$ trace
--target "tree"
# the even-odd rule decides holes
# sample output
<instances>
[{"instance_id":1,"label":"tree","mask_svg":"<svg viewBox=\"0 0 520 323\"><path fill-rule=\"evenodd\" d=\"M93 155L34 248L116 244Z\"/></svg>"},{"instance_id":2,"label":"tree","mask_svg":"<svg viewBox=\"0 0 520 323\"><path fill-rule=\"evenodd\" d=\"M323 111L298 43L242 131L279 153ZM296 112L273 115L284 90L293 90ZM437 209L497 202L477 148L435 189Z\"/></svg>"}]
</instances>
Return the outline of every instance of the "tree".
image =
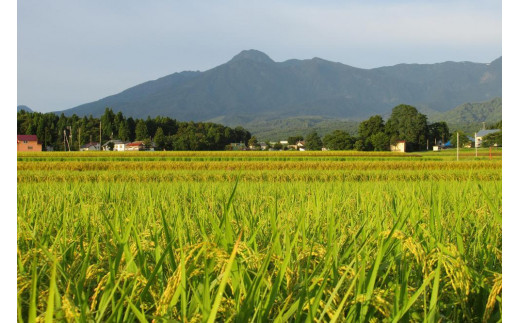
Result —
<instances>
[{"instance_id":1,"label":"tree","mask_svg":"<svg viewBox=\"0 0 520 323\"><path fill-rule=\"evenodd\" d=\"M248 145L251 149L255 149L259 146L257 138L254 136L253 136L249 139L248 144Z\"/></svg>"},{"instance_id":2,"label":"tree","mask_svg":"<svg viewBox=\"0 0 520 323\"><path fill-rule=\"evenodd\" d=\"M165 148L166 140L164 133L161 127L159 127L156 132L154 138L155 145L158 150L162 150Z\"/></svg>"},{"instance_id":3,"label":"tree","mask_svg":"<svg viewBox=\"0 0 520 323\"><path fill-rule=\"evenodd\" d=\"M137 123L136 126L135 134L136 140L143 140L150 137L149 136L149 135L147 127L144 121L140 119Z\"/></svg>"},{"instance_id":4,"label":"tree","mask_svg":"<svg viewBox=\"0 0 520 323\"><path fill-rule=\"evenodd\" d=\"M427 117L424 115L418 112L416 108L412 106L402 104L393 108L392 113L385 126L385 133L391 138L391 142L395 144L395 140L406 140L407 149L414 150L425 149L428 135Z\"/></svg>"},{"instance_id":5,"label":"tree","mask_svg":"<svg viewBox=\"0 0 520 323\"><path fill-rule=\"evenodd\" d=\"M111 138L111 140L115 131L116 131L114 121L115 115L111 109L107 107L106 106L104 114L101 116L102 132L103 138Z\"/></svg>"},{"instance_id":6,"label":"tree","mask_svg":"<svg viewBox=\"0 0 520 323\"><path fill-rule=\"evenodd\" d=\"M459 135L459 148L464 146L471 142L467 134L466 134L462 131L456 131L454 132L453 132L451 137L450 140L452 146L456 148L457 146L457 132Z\"/></svg>"},{"instance_id":7,"label":"tree","mask_svg":"<svg viewBox=\"0 0 520 323\"><path fill-rule=\"evenodd\" d=\"M273 145L273 149L277 150L281 150L283 149L283 145L279 142L278 142Z\"/></svg>"},{"instance_id":8,"label":"tree","mask_svg":"<svg viewBox=\"0 0 520 323\"><path fill-rule=\"evenodd\" d=\"M376 116L371 116L369 119L364 121L359 124L358 131L358 136L365 139L371 137L371 136L385 131L385 125L383 120L381 116L379 115L374 115Z\"/></svg>"},{"instance_id":9,"label":"tree","mask_svg":"<svg viewBox=\"0 0 520 323\"><path fill-rule=\"evenodd\" d=\"M437 144L440 140L443 144L444 143L450 138L450 135L448 126L446 122L436 122L428 126L429 137L430 141L433 145L437 145Z\"/></svg>"},{"instance_id":10,"label":"tree","mask_svg":"<svg viewBox=\"0 0 520 323\"><path fill-rule=\"evenodd\" d=\"M482 138L482 143L483 147L500 146L501 148L502 144L502 131L500 131L498 132L490 133Z\"/></svg>"},{"instance_id":11,"label":"tree","mask_svg":"<svg viewBox=\"0 0 520 323\"><path fill-rule=\"evenodd\" d=\"M354 143L354 149L357 151L361 151L365 150L365 146L363 140L359 139Z\"/></svg>"},{"instance_id":12,"label":"tree","mask_svg":"<svg viewBox=\"0 0 520 323\"><path fill-rule=\"evenodd\" d=\"M352 138L348 132L340 130L336 130L331 133L324 136L323 141L324 146L331 150L349 150L353 149L354 142L354 138Z\"/></svg>"},{"instance_id":13,"label":"tree","mask_svg":"<svg viewBox=\"0 0 520 323\"><path fill-rule=\"evenodd\" d=\"M321 149L323 146L322 140L321 139L317 133L318 132L314 131L308 135L305 139L305 149L308 150L321 150Z\"/></svg>"},{"instance_id":14,"label":"tree","mask_svg":"<svg viewBox=\"0 0 520 323\"><path fill-rule=\"evenodd\" d=\"M143 143L145 147L146 150L150 149L152 146L152 140L151 142L150 138L145 138L143 141Z\"/></svg>"},{"instance_id":15,"label":"tree","mask_svg":"<svg viewBox=\"0 0 520 323\"><path fill-rule=\"evenodd\" d=\"M296 135L298 136L292 136L288 137L288 144L291 145L297 145L295 144L299 141L303 141L304 139L304 137L300 135Z\"/></svg>"},{"instance_id":16,"label":"tree","mask_svg":"<svg viewBox=\"0 0 520 323\"><path fill-rule=\"evenodd\" d=\"M118 136L120 140L124 141L128 141L130 138L130 131L126 122L125 121L121 121L119 125Z\"/></svg>"},{"instance_id":17,"label":"tree","mask_svg":"<svg viewBox=\"0 0 520 323\"><path fill-rule=\"evenodd\" d=\"M382 132L379 132L369 137L369 140L373 148L373 150L378 151L385 151L389 150L390 142L389 138L386 134Z\"/></svg>"}]
</instances>

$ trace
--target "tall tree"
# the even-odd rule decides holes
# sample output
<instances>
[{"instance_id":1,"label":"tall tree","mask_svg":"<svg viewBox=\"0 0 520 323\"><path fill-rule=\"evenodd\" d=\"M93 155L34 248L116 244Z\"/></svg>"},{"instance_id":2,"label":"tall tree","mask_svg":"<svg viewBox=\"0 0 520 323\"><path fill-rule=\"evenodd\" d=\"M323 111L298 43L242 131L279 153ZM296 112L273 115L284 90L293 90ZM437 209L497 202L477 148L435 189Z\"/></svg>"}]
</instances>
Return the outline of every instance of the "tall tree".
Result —
<instances>
[{"instance_id":1,"label":"tall tree","mask_svg":"<svg viewBox=\"0 0 520 323\"><path fill-rule=\"evenodd\" d=\"M385 131L385 125L383 120L381 116L379 115L374 115L376 116L372 116L367 120L363 121L359 124L358 131L358 136L362 138L368 138L371 136Z\"/></svg>"},{"instance_id":2,"label":"tall tree","mask_svg":"<svg viewBox=\"0 0 520 323\"><path fill-rule=\"evenodd\" d=\"M117 134L115 124L114 126L114 121L115 115L112 110L111 108L106 107L104 113L101 117L102 137L103 139L107 139L111 138L115 135Z\"/></svg>"},{"instance_id":3,"label":"tall tree","mask_svg":"<svg viewBox=\"0 0 520 323\"><path fill-rule=\"evenodd\" d=\"M491 133L487 135L482 138L482 143L483 147L490 147L496 145L501 147L502 145L502 131L498 131L500 132Z\"/></svg>"},{"instance_id":4,"label":"tall tree","mask_svg":"<svg viewBox=\"0 0 520 323\"><path fill-rule=\"evenodd\" d=\"M319 136L316 131L314 131L308 135L305 139L305 149L308 150L321 150L323 146L322 140Z\"/></svg>"},{"instance_id":5,"label":"tall tree","mask_svg":"<svg viewBox=\"0 0 520 323\"><path fill-rule=\"evenodd\" d=\"M118 134L119 139L123 141L128 141L130 138L130 130L127 123L123 120L124 121L120 121L119 125Z\"/></svg>"},{"instance_id":6,"label":"tall tree","mask_svg":"<svg viewBox=\"0 0 520 323\"><path fill-rule=\"evenodd\" d=\"M427 117L423 114L419 113L415 107L403 104L393 108L392 113L385 126L385 131L390 138L391 144L398 140L404 140L407 142L407 146L412 150L426 149L426 142L428 135Z\"/></svg>"},{"instance_id":7,"label":"tall tree","mask_svg":"<svg viewBox=\"0 0 520 323\"><path fill-rule=\"evenodd\" d=\"M435 122L428 126L429 138L432 145L436 145L439 141L443 143L444 143L448 141L450 137L449 128L446 122Z\"/></svg>"},{"instance_id":8,"label":"tall tree","mask_svg":"<svg viewBox=\"0 0 520 323\"><path fill-rule=\"evenodd\" d=\"M146 124L143 120L139 119L136 125L136 126L135 134L136 140L143 140L150 137L148 131Z\"/></svg>"},{"instance_id":9,"label":"tall tree","mask_svg":"<svg viewBox=\"0 0 520 323\"><path fill-rule=\"evenodd\" d=\"M155 131L154 140L155 145L158 150L162 150L165 148L166 142L166 138L164 134L163 129L160 127L158 127L156 133Z\"/></svg>"},{"instance_id":10,"label":"tall tree","mask_svg":"<svg viewBox=\"0 0 520 323\"><path fill-rule=\"evenodd\" d=\"M349 150L353 149L354 142L354 138L352 138L348 132L340 130L336 130L331 133L326 135L323 139L323 143L328 149L335 150Z\"/></svg>"}]
</instances>

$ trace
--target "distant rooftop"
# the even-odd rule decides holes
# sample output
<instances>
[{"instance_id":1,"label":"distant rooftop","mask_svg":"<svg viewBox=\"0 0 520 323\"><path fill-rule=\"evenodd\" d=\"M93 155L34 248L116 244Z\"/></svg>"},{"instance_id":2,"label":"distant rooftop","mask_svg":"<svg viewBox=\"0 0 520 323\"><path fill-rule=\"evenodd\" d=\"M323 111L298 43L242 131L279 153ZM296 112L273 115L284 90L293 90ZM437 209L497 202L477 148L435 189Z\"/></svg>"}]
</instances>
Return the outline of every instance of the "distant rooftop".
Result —
<instances>
[{"instance_id":1,"label":"distant rooftop","mask_svg":"<svg viewBox=\"0 0 520 323\"><path fill-rule=\"evenodd\" d=\"M478 132L477 132L476 136L479 137L483 137L487 135L493 133L502 131L499 129L489 129L487 130L481 130Z\"/></svg>"}]
</instances>

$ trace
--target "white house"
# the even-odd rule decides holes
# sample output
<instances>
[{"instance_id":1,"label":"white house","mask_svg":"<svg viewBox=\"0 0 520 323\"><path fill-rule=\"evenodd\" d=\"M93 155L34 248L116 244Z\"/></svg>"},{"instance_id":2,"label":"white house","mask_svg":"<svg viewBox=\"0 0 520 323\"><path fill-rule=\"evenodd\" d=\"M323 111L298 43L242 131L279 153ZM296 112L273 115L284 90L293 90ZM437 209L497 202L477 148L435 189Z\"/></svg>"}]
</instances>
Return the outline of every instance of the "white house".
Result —
<instances>
[{"instance_id":1,"label":"white house","mask_svg":"<svg viewBox=\"0 0 520 323\"><path fill-rule=\"evenodd\" d=\"M125 151L125 146L126 148L127 143L123 142L118 142L120 143L115 143L114 145L114 149L112 150L117 151Z\"/></svg>"},{"instance_id":2,"label":"white house","mask_svg":"<svg viewBox=\"0 0 520 323\"><path fill-rule=\"evenodd\" d=\"M404 141L397 141L395 145L390 145L390 151L397 152L406 152L406 141L402 140Z\"/></svg>"},{"instance_id":3,"label":"white house","mask_svg":"<svg viewBox=\"0 0 520 323\"><path fill-rule=\"evenodd\" d=\"M110 140L103 144L102 146L102 150L107 151L111 150L110 149L110 144L113 144L113 150L116 151L116 145L119 144L124 143L120 140Z\"/></svg>"}]
</instances>

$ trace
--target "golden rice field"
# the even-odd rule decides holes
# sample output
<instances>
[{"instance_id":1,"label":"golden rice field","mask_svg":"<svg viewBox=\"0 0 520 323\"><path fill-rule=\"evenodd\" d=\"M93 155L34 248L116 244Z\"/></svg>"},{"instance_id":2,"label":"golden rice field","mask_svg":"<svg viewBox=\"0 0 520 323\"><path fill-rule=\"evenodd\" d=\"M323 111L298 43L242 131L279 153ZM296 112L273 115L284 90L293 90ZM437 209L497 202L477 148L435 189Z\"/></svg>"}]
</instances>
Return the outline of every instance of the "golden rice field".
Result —
<instances>
[{"instance_id":1,"label":"golden rice field","mask_svg":"<svg viewBox=\"0 0 520 323\"><path fill-rule=\"evenodd\" d=\"M502 164L500 151L482 152L478 158L468 149L456 160L454 152L415 154L343 152L122 152L19 153L17 167L17 278L18 321L119 322L402 322L498 322L502 316Z\"/></svg>"}]
</instances>

